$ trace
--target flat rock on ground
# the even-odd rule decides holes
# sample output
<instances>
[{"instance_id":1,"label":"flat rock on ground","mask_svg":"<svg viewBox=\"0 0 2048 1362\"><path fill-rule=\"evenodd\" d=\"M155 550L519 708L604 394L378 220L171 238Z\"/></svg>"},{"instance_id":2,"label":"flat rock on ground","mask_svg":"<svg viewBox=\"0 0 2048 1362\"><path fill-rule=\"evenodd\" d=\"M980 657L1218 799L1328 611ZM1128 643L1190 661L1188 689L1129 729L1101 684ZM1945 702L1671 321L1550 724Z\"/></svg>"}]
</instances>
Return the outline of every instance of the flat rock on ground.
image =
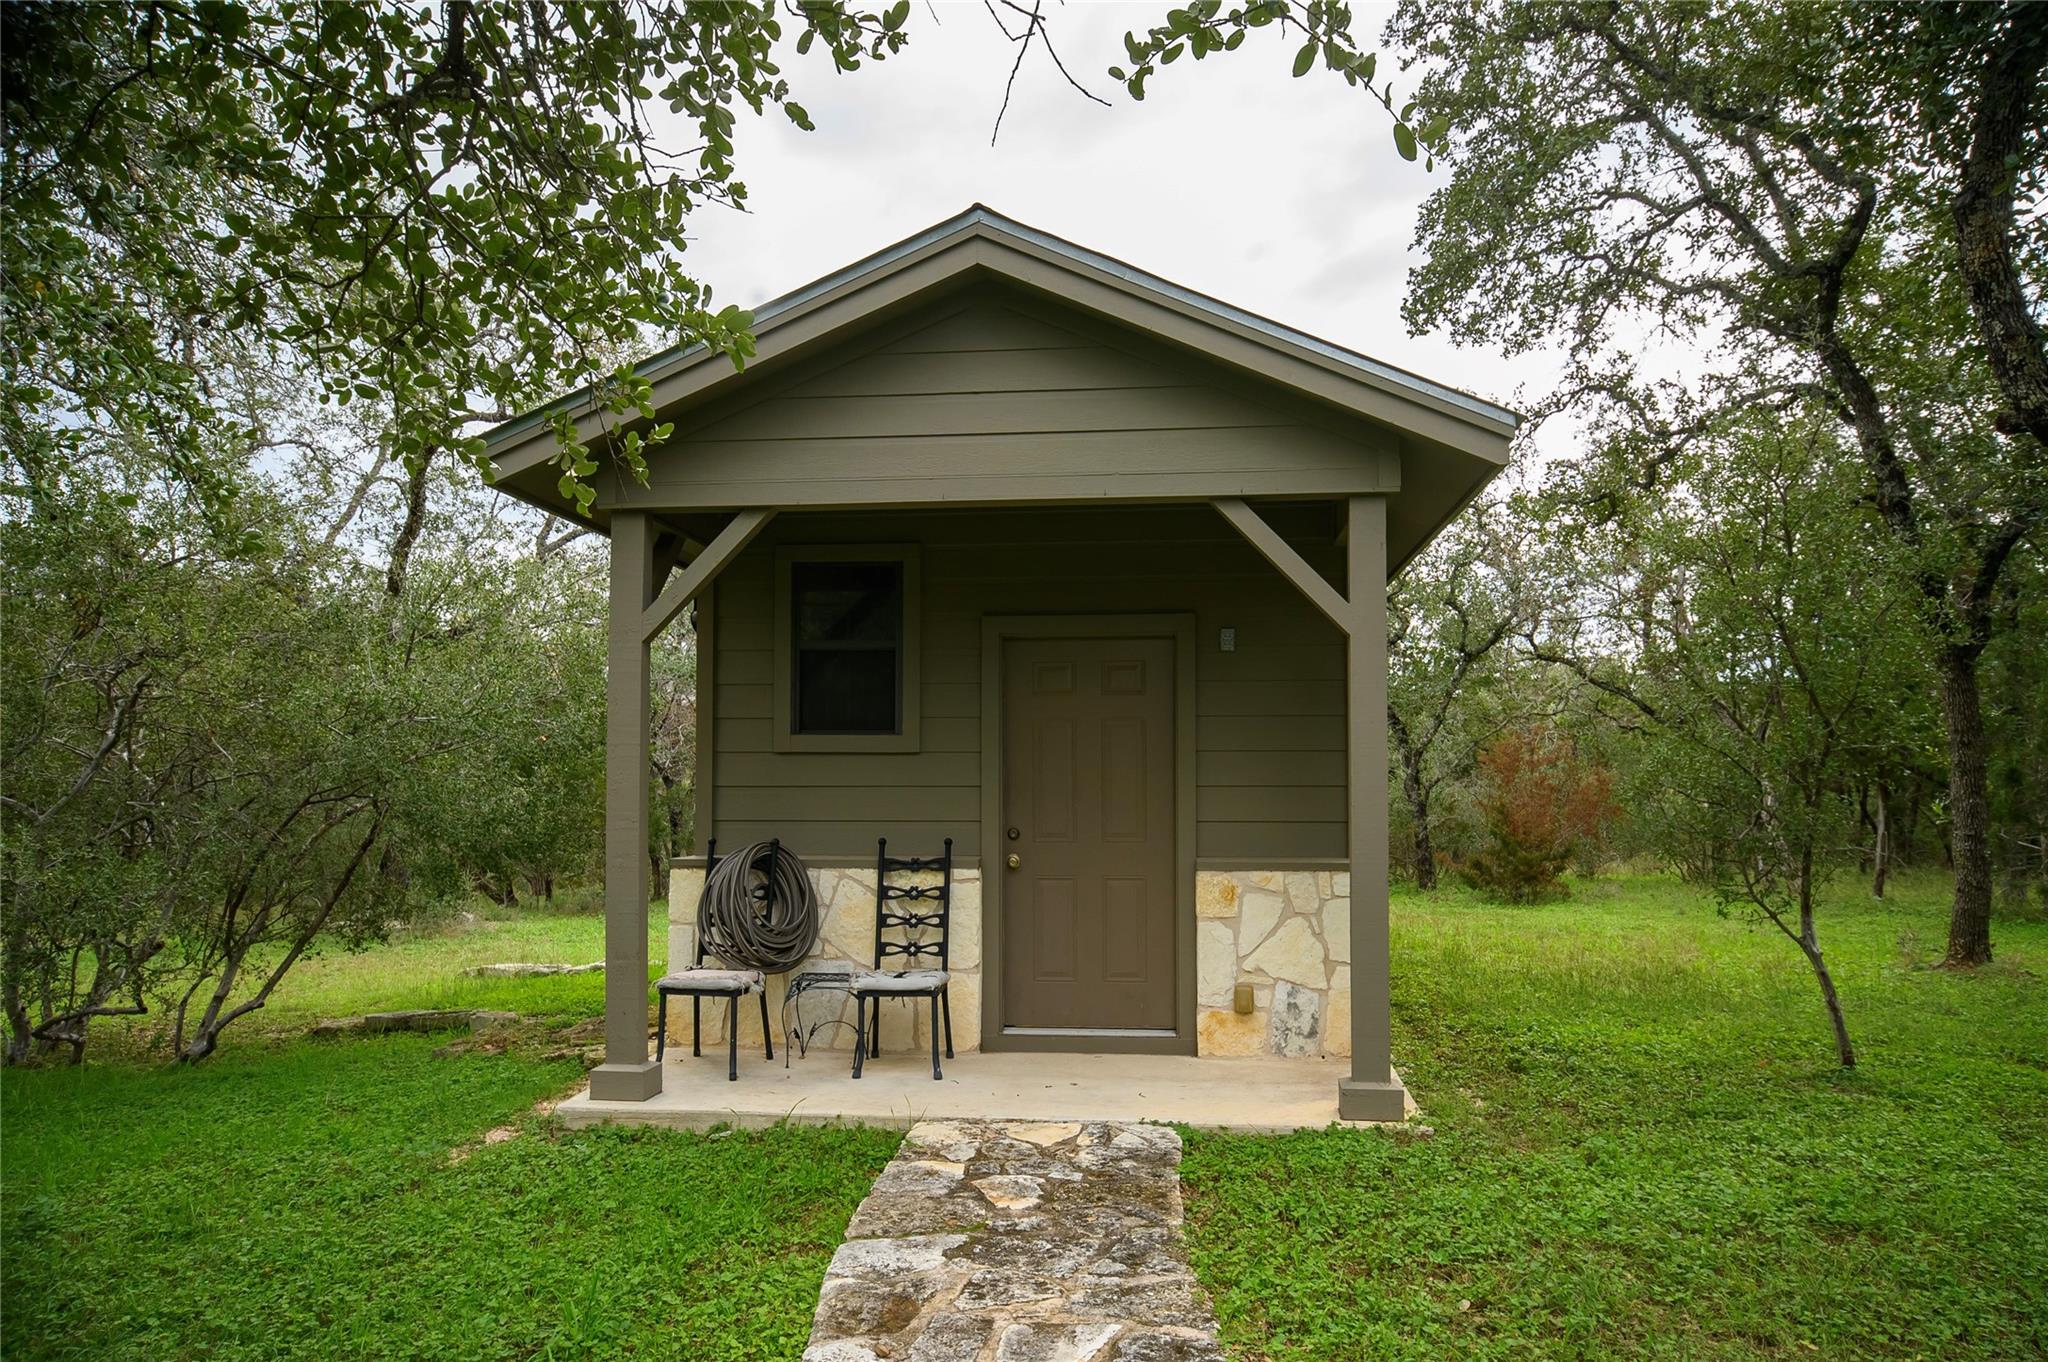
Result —
<instances>
[{"instance_id":1,"label":"flat rock on ground","mask_svg":"<svg viewBox=\"0 0 2048 1362\"><path fill-rule=\"evenodd\" d=\"M424 1009L373 1013L358 1017L325 1019L315 1024L308 1033L316 1039L355 1034L378 1034L403 1031L427 1032L450 1029L466 1025L476 1032L520 1021L518 1013L481 1009Z\"/></svg>"},{"instance_id":2,"label":"flat rock on ground","mask_svg":"<svg viewBox=\"0 0 2048 1362\"><path fill-rule=\"evenodd\" d=\"M1181 1147L1177 1133L1164 1126L1103 1122L933 1121L914 1126L857 1211L827 1272L805 1362L1223 1362L1211 1306L1187 1265L1178 1175Z\"/></svg>"}]
</instances>

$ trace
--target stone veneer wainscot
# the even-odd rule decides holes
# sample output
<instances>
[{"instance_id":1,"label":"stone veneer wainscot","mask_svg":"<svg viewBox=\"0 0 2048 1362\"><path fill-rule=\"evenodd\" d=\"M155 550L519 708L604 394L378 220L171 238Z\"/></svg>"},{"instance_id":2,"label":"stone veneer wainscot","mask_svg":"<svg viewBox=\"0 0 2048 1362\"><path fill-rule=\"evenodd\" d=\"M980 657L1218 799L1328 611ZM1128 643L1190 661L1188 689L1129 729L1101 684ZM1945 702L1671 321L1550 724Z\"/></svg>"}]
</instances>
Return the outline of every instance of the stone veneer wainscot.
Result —
<instances>
[{"instance_id":1,"label":"stone veneer wainscot","mask_svg":"<svg viewBox=\"0 0 2048 1362\"><path fill-rule=\"evenodd\" d=\"M1350 877L1347 871L1281 870L1198 871L1196 889L1198 1051L1205 1055L1341 1056L1350 1054ZM1249 1015L1233 1011L1233 993L1239 982L1251 983L1255 1006Z\"/></svg>"}]
</instances>

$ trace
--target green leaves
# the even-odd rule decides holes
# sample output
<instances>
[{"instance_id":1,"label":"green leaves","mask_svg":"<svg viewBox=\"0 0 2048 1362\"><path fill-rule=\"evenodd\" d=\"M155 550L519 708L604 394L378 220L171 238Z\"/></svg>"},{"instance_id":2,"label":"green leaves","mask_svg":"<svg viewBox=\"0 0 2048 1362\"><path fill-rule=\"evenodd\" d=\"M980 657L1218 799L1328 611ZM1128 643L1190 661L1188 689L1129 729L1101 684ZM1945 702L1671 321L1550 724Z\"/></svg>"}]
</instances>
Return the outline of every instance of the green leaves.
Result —
<instances>
[{"instance_id":1,"label":"green leaves","mask_svg":"<svg viewBox=\"0 0 2048 1362\"><path fill-rule=\"evenodd\" d=\"M238 1002L310 935L329 943L362 942L468 883L471 869L573 870L590 862L601 781L602 575L583 554L549 559L526 518L502 516L496 497L446 474L447 458L391 451L389 418L375 411L324 422L285 372L223 365L205 371L215 386L238 385L266 428L295 438L273 442L262 469L221 498L194 493L205 467L165 477L158 450L119 440L94 445L89 463L37 467L38 493L0 516L0 563L8 609L0 614L0 708L10 728L8 858L0 870L0 912L7 914L7 980L58 1013L93 1004L94 982L63 965L74 949L119 963L117 998L179 993L221 966L221 942L254 947L253 977L222 981ZM231 476L247 457L232 441L220 461ZM551 751L532 748L534 732L558 735ZM586 479L599 470L593 455L572 470ZM121 747L90 760L108 732ZM428 513L410 519L413 494ZM385 522L397 510L411 530Z\"/></svg>"},{"instance_id":2,"label":"green leaves","mask_svg":"<svg viewBox=\"0 0 2048 1362\"><path fill-rule=\"evenodd\" d=\"M1107 74L1123 85L1133 101L1144 99L1146 79L1158 68L1172 63L1185 53L1200 61L1213 52L1235 52L1251 30L1275 25L1299 41L1290 67L1293 78L1306 77L1318 61L1341 75L1348 85L1362 88L1392 116L1392 130L1398 152L1413 162L1421 150L1439 148L1448 130L1448 121L1432 135L1419 135L1411 122L1416 105L1396 112L1391 85L1375 88L1376 54L1359 50L1350 33L1351 12L1340 0L1265 0L1224 14L1220 0L1201 0L1197 4L1167 10L1164 22L1142 34L1125 32L1124 42L1131 66L1110 66Z\"/></svg>"},{"instance_id":3,"label":"green leaves","mask_svg":"<svg viewBox=\"0 0 2048 1362\"><path fill-rule=\"evenodd\" d=\"M675 251L689 214L704 203L742 203L734 162L738 113L778 105L798 129L814 127L773 60L785 20L769 5L702 6L669 0L632 7L242 5L166 0L143 23L118 8L67 5L18 16L10 36L35 43L38 60L9 70L4 218L10 279L67 281L62 291L11 290L7 331L37 365L8 372L5 410L54 452L75 446L87 427L143 432L181 467L221 431L219 401L192 381L191 340L220 336L297 366L332 403L378 402L397 413L399 449L453 448L470 409L513 409L598 378L601 356L659 334L670 344L706 343L740 363L753 352L744 312L716 312ZM870 8L818 0L791 22L800 52L823 46L840 70L888 57L905 43L910 0ZM647 106L658 104L693 128L700 152L679 167L649 144ZM449 18L464 24L463 64L450 61ZM580 458L567 458L562 473L581 485Z\"/></svg>"}]
</instances>

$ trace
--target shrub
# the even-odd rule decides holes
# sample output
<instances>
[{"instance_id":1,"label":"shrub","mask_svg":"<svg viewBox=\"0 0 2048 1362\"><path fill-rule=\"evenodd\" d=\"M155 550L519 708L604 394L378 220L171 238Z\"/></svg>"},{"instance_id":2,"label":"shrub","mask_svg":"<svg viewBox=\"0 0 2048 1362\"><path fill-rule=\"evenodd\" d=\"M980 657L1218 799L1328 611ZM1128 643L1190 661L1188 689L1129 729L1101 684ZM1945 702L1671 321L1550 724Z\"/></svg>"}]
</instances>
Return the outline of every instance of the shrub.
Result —
<instances>
[{"instance_id":1,"label":"shrub","mask_svg":"<svg viewBox=\"0 0 2048 1362\"><path fill-rule=\"evenodd\" d=\"M1559 876L1578 857L1598 847L1615 812L1610 771L1581 757L1571 739L1545 728L1528 728L1504 734L1479 754L1480 786L1477 803L1485 831L1478 847L1460 869L1468 883L1508 902L1529 903L1567 894Z\"/></svg>"}]
</instances>

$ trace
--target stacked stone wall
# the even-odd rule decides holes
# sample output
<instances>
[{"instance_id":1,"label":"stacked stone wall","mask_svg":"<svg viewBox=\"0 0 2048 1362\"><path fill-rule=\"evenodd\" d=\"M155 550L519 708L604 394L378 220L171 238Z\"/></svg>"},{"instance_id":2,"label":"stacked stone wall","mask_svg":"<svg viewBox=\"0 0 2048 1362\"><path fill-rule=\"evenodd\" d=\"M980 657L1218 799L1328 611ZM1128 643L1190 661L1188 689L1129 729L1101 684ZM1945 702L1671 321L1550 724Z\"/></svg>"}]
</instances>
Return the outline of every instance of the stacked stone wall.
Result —
<instances>
[{"instance_id":1,"label":"stacked stone wall","mask_svg":"<svg viewBox=\"0 0 2048 1362\"><path fill-rule=\"evenodd\" d=\"M1196 898L1198 1050L1205 1055L1342 1056L1350 1053L1350 875L1343 871L1272 870L1202 871L1197 874ZM1233 1010L1235 991L1240 982L1251 985L1254 1007L1248 1014Z\"/></svg>"}]
</instances>

